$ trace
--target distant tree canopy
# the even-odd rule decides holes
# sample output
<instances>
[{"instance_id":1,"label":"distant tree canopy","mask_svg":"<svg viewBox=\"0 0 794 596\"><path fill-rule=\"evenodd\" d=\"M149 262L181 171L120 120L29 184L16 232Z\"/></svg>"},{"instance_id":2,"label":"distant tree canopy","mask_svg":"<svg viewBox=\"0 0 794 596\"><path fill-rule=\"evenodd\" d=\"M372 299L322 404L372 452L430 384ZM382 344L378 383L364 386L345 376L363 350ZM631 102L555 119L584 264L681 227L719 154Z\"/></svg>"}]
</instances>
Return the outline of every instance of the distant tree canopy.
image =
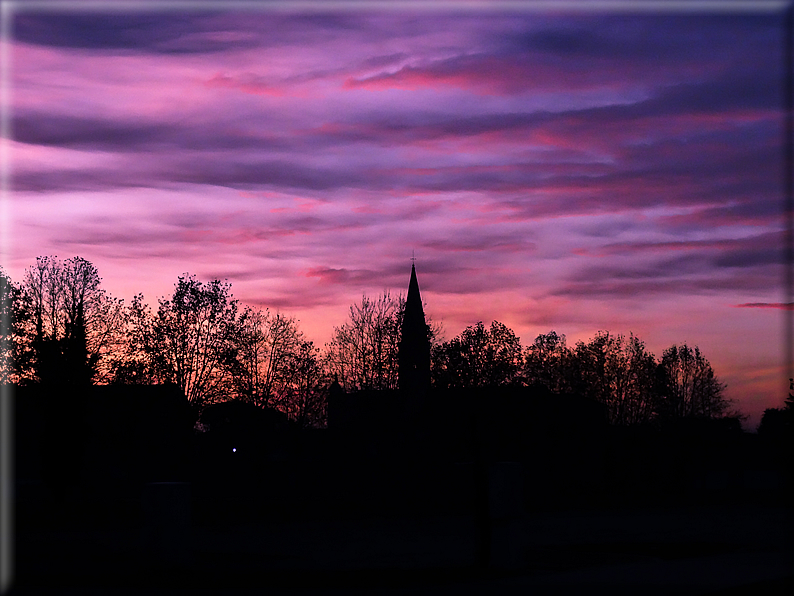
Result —
<instances>
[{"instance_id":1,"label":"distant tree canopy","mask_svg":"<svg viewBox=\"0 0 794 596\"><path fill-rule=\"evenodd\" d=\"M693 417L716 418L723 416L729 404L723 393L725 386L718 381L710 364L697 347L691 348L685 344L668 348L660 361L646 349L644 343L631 333L628 338L601 330L588 342L579 341L573 349L566 346L565 337L552 331L538 337L525 351L524 378L528 384L541 384L558 393L577 393L605 404L611 423L626 425Z\"/></svg>"},{"instance_id":2,"label":"distant tree canopy","mask_svg":"<svg viewBox=\"0 0 794 596\"><path fill-rule=\"evenodd\" d=\"M334 330L332 338L322 351L305 338L294 317L242 305L231 295L231 284L216 279L203 283L188 273L178 278L171 296L159 298L154 312L138 293L128 306L106 294L95 266L79 256L65 261L46 255L25 271L22 282L16 285L0 269L0 382L24 384L36 382L75 385L112 383L139 384L173 383L197 407L231 399L281 411L304 426L324 425L328 389L335 378L346 391L394 389L398 388L400 335L406 299L384 292L375 299L365 296L349 309L348 320ZM612 424L630 425L684 418L720 418L728 407L723 385L697 346L672 345L657 359L639 338L598 331L592 339L568 347L565 336L554 331L538 335L525 349L512 329L497 321L474 324L449 341L440 341L441 325L426 319L431 352L431 382L436 389L516 385L541 385L558 394L576 394L604 404ZM789 414L770 410L765 417L765 429L774 427Z\"/></svg>"},{"instance_id":3,"label":"distant tree canopy","mask_svg":"<svg viewBox=\"0 0 794 596\"><path fill-rule=\"evenodd\" d=\"M449 341L433 347L431 368L434 386L441 388L457 388L507 385L518 381L522 363L522 350L519 339L513 331L498 321L493 321L489 329L481 322L468 327L458 336Z\"/></svg>"},{"instance_id":4,"label":"distant tree canopy","mask_svg":"<svg viewBox=\"0 0 794 596\"><path fill-rule=\"evenodd\" d=\"M661 393L662 398L659 408L660 416L673 418L692 417L704 417L713 418L721 416L725 411L728 404L723 396L725 385L718 381L710 364L697 347L691 348L684 344L680 346L674 345L664 351L660 364Z\"/></svg>"},{"instance_id":5,"label":"distant tree canopy","mask_svg":"<svg viewBox=\"0 0 794 596\"><path fill-rule=\"evenodd\" d=\"M572 348L566 344L566 337L553 331L537 336L533 343L523 349L512 330L494 320L489 330L481 322L467 328L458 337L433 347L433 382L436 387L454 388L516 384L523 385L540 385L557 394L577 394L606 405L610 422L619 425L629 425L687 417L721 417L729 404L723 394L724 386L716 378L710 364L696 347L674 346L666 350L661 361L648 351L642 341L631 333L628 337L600 331L588 342L580 341Z\"/></svg>"}]
</instances>

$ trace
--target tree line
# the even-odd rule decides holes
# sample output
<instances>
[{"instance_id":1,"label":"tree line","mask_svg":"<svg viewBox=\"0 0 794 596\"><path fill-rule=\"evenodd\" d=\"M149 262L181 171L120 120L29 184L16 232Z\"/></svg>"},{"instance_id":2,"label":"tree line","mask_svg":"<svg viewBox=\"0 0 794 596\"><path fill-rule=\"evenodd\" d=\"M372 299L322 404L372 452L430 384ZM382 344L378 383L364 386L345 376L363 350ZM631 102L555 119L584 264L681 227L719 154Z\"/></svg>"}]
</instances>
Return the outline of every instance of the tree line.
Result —
<instances>
[{"instance_id":1,"label":"tree line","mask_svg":"<svg viewBox=\"0 0 794 596\"><path fill-rule=\"evenodd\" d=\"M204 283L187 274L179 277L170 296L159 298L152 308L139 293L127 304L104 291L96 266L84 259L43 256L15 283L0 269L0 303L3 325L0 329L0 382L20 384L38 383L76 389L91 384L176 384L197 408L233 398L282 411L303 426L323 426L329 388L335 381L347 391L396 389L398 385L398 354L405 297L384 292L376 298L365 296L349 309L347 320L333 330L332 339L321 349L305 337L296 318L241 304L231 293L231 283L214 280ZM639 338L600 331L591 339L568 347L565 336L552 331L540 335L526 348L512 330L496 320L487 327L480 321L449 341L442 341L442 325L429 320L427 330L431 351L431 384L436 388L519 385L547 387L551 392L580 394L605 405L611 423L625 426L660 420L695 417L716 418L726 415L729 404L710 364L697 347L672 345L657 359Z\"/></svg>"}]
</instances>

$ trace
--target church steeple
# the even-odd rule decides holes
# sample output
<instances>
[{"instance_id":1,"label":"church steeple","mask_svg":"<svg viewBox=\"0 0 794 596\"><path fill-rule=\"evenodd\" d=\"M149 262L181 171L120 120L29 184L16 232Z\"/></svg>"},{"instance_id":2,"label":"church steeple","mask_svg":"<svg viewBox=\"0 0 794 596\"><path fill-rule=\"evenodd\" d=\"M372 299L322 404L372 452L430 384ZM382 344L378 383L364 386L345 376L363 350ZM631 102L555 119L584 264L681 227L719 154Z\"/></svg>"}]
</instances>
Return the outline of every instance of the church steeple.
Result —
<instances>
[{"instance_id":1,"label":"church steeple","mask_svg":"<svg viewBox=\"0 0 794 596\"><path fill-rule=\"evenodd\" d=\"M411 274L401 329L401 336L399 352L399 386L401 390L414 392L429 390L430 382L430 348L428 336L428 328L425 320L414 262L412 264Z\"/></svg>"}]
</instances>

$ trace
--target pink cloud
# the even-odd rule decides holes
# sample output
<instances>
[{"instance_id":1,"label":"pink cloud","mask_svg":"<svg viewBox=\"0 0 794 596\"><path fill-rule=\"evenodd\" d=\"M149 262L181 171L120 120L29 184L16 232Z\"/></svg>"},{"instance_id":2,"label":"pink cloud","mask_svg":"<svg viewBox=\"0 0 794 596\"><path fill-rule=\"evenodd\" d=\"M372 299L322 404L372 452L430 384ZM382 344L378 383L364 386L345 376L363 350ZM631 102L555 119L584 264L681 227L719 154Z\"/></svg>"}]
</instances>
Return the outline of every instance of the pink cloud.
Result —
<instances>
[{"instance_id":1,"label":"pink cloud","mask_svg":"<svg viewBox=\"0 0 794 596\"><path fill-rule=\"evenodd\" d=\"M463 54L415 66L407 65L394 72L382 73L363 78L347 77L341 87L346 90L363 89L377 91L395 89L411 91L444 87L460 89L482 95L503 95L518 94L529 91L576 91L600 89L607 89L616 82L628 79L658 83L668 81L681 71L682 65L677 66L658 64L652 77L643 66L631 60L629 54L617 60L590 59L587 63L579 60L549 61L539 54L527 53L508 56L484 53L471 55Z\"/></svg>"},{"instance_id":2,"label":"pink cloud","mask_svg":"<svg viewBox=\"0 0 794 596\"><path fill-rule=\"evenodd\" d=\"M381 74L362 79L349 78L344 81L342 88L347 90L362 89L377 91L396 89L413 91L419 89L436 89L440 86L446 86L473 91L484 94L500 94L525 88L526 72L512 64L500 63L490 57L471 64L469 68L444 68L444 64L427 67L416 67L406 66L393 73Z\"/></svg>"},{"instance_id":3,"label":"pink cloud","mask_svg":"<svg viewBox=\"0 0 794 596\"><path fill-rule=\"evenodd\" d=\"M206 87L217 88L236 89L244 93L256 95L266 95L278 97L282 97L285 93L283 89L256 79L255 77L249 75L248 80L243 80L219 73L217 73L210 79L205 82Z\"/></svg>"},{"instance_id":4,"label":"pink cloud","mask_svg":"<svg viewBox=\"0 0 794 596\"><path fill-rule=\"evenodd\" d=\"M749 303L732 305L737 308L750 308L771 309L794 310L794 303L771 303L762 302L758 303Z\"/></svg>"},{"instance_id":5,"label":"pink cloud","mask_svg":"<svg viewBox=\"0 0 794 596\"><path fill-rule=\"evenodd\" d=\"M304 275L307 277L314 277L319 279L320 283L325 284L342 284L348 281L351 276L351 272L346 269L336 269L325 267L314 267L307 270Z\"/></svg>"}]
</instances>

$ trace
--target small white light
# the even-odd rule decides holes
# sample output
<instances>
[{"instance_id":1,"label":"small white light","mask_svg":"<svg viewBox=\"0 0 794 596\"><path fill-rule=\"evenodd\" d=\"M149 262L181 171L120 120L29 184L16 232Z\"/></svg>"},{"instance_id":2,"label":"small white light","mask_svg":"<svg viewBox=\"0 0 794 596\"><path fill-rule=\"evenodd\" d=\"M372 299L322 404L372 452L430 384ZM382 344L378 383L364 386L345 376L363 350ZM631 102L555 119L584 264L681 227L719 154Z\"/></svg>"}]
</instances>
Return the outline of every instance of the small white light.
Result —
<instances>
[{"instance_id":1,"label":"small white light","mask_svg":"<svg viewBox=\"0 0 794 596\"><path fill-rule=\"evenodd\" d=\"M236 452L236 448L232 448L232 451L235 452Z\"/></svg>"}]
</instances>

